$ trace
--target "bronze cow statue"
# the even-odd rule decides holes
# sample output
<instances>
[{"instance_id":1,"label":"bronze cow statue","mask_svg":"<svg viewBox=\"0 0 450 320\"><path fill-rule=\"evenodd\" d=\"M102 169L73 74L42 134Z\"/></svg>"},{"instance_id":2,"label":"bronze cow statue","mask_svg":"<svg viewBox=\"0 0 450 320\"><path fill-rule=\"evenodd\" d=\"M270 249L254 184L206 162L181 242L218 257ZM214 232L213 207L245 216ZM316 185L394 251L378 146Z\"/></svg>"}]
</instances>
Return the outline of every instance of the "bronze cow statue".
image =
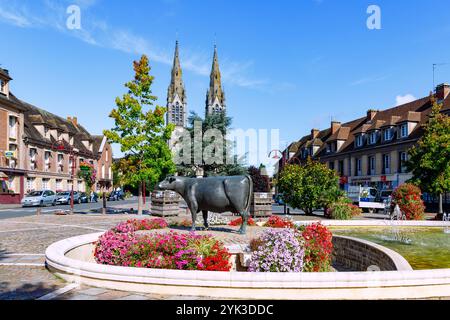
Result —
<instances>
[{"instance_id":1,"label":"bronze cow statue","mask_svg":"<svg viewBox=\"0 0 450 320\"><path fill-rule=\"evenodd\" d=\"M195 231L197 214L200 210L203 214L205 228L208 228L208 211L219 213L230 212L240 214L242 218L242 224L239 232L245 235L249 214L249 208L253 192L253 183L250 176L246 175L242 176L223 176L200 178L194 178L175 176L170 176L158 184L158 189L163 190L171 190L176 192L181 195L186 202L191 212L192 218L192 230Z\"/></svg>"}]
</instances>

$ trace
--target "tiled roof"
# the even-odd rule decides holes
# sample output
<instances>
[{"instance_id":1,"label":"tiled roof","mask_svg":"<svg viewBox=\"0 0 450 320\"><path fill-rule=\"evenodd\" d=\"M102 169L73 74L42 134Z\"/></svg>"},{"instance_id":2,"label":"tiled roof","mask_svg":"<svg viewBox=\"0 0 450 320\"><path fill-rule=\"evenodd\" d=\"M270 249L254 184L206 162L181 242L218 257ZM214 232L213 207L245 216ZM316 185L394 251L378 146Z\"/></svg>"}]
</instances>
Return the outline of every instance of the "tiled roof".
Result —
<instances>
[{"instance_id":1,"label":"tiled roof","mask_svg":"<svg viewBox=\"0 0 450 320\"><path fill-rule=\"evenodd\" d=\"M25 108L24 117L24 130L25 138L34 143L46 146L46 147L51 148L56 141L51 135L49 139L45 137L35 128L35 125L45 125L51 129L55 129L63 133L67 133L74 138L74 142L73 147L79 150L79 153L85 156L94 158L98 156L99 144L96 148L97 135L95 139L84 127L79 124L74 124L73 122L63 118L25 102L21 101L22 106ZM82 142L83 140L87 140L93 143L93 151L88 150ZM68 148L69 146L69 141L64 141Z\"/></svg>"}]
</instances>

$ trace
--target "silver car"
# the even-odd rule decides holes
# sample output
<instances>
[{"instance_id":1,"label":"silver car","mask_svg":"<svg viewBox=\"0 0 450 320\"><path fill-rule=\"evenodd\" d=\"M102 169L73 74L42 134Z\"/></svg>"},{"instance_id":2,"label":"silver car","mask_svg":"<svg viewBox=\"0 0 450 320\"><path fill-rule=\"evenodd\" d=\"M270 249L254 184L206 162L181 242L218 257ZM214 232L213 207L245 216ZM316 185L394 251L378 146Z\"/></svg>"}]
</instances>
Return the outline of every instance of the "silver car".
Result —
<instances>
[{"instance_id":1,"label":"silver car","mask_svg":"<svg viewBox=\"0 0 450 320\"><path fill-rule=\"evenodd\" d=\"M56 204L56 195L53 191L49 190L45 190L41 191L34 191L25 196L22 200L21 203L23 207L32 206L45 206L50 205L55 206Z\"/></svg>"},{"instance_id":2,"label":"silver car","mask_svg":"<svg viewBox=\"0 0 450 320\"><path fill-rule=\"evenodd\" d=\"M65 192L61 192L56 195L56 203L61 205L66 204L66 205L70 204L71 200L71 192L69 191ZM81 193L74 191L73 198L74 196L74 203L76 204L80 204L81 202Z\"/></svg>"}]
</instances>

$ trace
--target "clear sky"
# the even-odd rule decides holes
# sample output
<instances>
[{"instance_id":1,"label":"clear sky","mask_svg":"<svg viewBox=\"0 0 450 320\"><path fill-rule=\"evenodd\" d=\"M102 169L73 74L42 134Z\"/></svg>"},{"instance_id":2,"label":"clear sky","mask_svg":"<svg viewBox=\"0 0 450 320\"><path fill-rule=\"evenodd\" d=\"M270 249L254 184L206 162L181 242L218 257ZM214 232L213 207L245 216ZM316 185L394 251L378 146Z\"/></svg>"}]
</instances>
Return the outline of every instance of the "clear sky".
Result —
<instances>
[{"instance_id":1,"label":"clear sky","mask_svg":"<svg viewBox=\"0 0 450 320\"><path fill-rule=\"evenodd\" d=\"M293 1L245 0L130 0L126 1L112 0L0 0L0 63L14 78L10 88L19 98L62 116L75 115L90 132L98 134L113 124L108 115L114 104L115 97L124 93L123 84L132 78L132 62L143 53L149 55L155 78L154 91L160 104L165 105L175 40L180 41L180 56L188 99L188 109L203 114L214 42L218 47L229 115L234 118L233 128L280 129L281 147L308 133L312 127L326 128L332 119L344 122L363 115L368 108L384 109L405 101L427 95L432 88L432 63L450 63L450 10L448 0L297 0ZM66 28L67 6L77 4L81 9L81 30L70 30ZM367 7L374 4L381 8L381 30L368 30L366 23L368 18ZM436 83L450 82L450 64L439 66L436 71Z\"/></svg>"}]
</instances>

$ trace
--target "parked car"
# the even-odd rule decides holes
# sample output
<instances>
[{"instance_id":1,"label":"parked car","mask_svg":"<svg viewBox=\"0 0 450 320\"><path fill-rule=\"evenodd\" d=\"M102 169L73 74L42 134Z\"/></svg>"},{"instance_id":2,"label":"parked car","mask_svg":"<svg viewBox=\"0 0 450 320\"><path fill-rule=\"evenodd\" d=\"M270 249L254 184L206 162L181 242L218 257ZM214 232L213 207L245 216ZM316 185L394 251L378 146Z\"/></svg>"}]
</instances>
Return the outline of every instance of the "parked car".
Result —
<instances>
[{"instance_id":1,"label":"parked car","mask_svg":"<svg viewBox=\"0 0 450 320\"><path fill-rule=\"evenodd\" d=\"M125 195L123 191L119 190L120 191L113 191L109 196L108 201L112 201L125 200Z\"/></svg>"},{"instance_id":2,"label":"parked car","mask_svg":"<svg viewBox=\"0 0 450 320\"><path fill-rule=\"evenodd\" d=\"M66 204L70 204L71 198L71 191L66 191L68 192L62 192L58 193L56 201L56 203L61 205ZM76 191L74 191L74 196L73 194L74 199L74 203L80 204L81 202L80 195L81 194Z\"/></svg>"},{"instance_id":3,"label":"parked car","mask_svg":"<svg viewBox=\"0 0 450 320\"><path fill-rule=\"evenodd\" d=\"M84 192L82 192L81 194L80 192L80 196L79 198L81 203L88 203L90 201L90 197Z\"/></svg>"},{"instance_id":4,"label":"parked car","mask_svg":"<svg viewBox=\"0 0 450 320\"><path fill-rule=\"evenodd\" d=\"M34 191L25 196L22 200L21 203L23 207L30 206L44 206L51 205L55 206L56 204L56 195L53 191L49 190L44 190L40 191Z\"/></svg>"}]
</instances>

